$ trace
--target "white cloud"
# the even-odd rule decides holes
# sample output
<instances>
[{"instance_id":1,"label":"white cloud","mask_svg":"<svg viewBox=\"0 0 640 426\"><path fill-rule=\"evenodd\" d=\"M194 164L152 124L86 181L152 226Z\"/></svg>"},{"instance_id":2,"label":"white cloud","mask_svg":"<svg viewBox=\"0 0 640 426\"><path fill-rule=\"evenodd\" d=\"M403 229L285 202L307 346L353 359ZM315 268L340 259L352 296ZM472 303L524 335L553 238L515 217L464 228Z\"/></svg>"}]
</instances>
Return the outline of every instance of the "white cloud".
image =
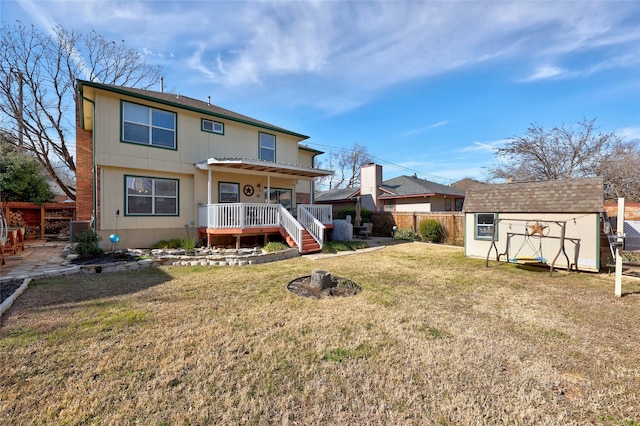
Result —
<instances>
[{"instance_id":1,"label":"white cloud","mask_svg":"<svg viewBox=\"0 0 640 426\"><path fill-rule=\"evenodd\" d=\"M444 126L448 124L450 122L447 120L443 120L438 122L426 125L415 129L411 129L400 133L399 136L403 137L412 136L425 132L427 130Z\"/></svg>"},{"instance_id":2,"label":"white cloud","mask_svg":"<svg viewBox=\"0 0 640 426\"><path fill-rule=\"evenodd\" d=\"M521 81L522 82L531 82L553 78L555 78L566 75L567 71L561 68L550 65L545 65L538 68L534 70L532 74Z\"/></svg>"},{"instance_id":3,"label":"white cloud","mask_svg":"<svg viewBox=\"0 0 640 426\"><path fill-rule=\"evenodd\" d=\"M640 127L625 127L627 128L622 128L617 130L616 133L622 138L630 141L631 140L636 140L640 141Z\"/></svg>"},{"instance_id":4,"label":"white cloud","mask_svg":"<svg viewBox=\"0 0 640 426\"><path fill-rule=\"evenodd\" d=\"M342 111L356 107L398 84L484 63L506 61L527 66L532 63L541 64L524 81L575 76L607 66L607 58L583 66L588 71L570 65L562 68L554 64L565 63L566 56L607 46L635 46L640 39L640 29L628 16L638 15L638 8L633 2L616 4L615 9L607 2L387 2L287 2L267 1L234 2L112 1L106 7L103 1L59 1L51 8L52 2L25 2L24 11L44 27L57 23L83 32L89 28L106 37L120 40L125 33L127 45L151 54L177 79L187 73L192 80L202 78L217 86L216 91L234 93L257 85L278 93L293 82L295 87L289 95L292 103L307 103L320 108ZM620 67L633 60L620 61Z\"/></svg>"},{"instance_id":5,"label":"white cloud","mask_svg":"<svg viewBox=\"0 0 640 426\"><path fill-rule=\"evenodd\" d=\"M508 139L501 139L496 141L486 142L481 142L475 141L469 146L459 149L458 152L481 152L494 153L495 149L499 148L509 141Z\"/></svg>"}]
</instances>

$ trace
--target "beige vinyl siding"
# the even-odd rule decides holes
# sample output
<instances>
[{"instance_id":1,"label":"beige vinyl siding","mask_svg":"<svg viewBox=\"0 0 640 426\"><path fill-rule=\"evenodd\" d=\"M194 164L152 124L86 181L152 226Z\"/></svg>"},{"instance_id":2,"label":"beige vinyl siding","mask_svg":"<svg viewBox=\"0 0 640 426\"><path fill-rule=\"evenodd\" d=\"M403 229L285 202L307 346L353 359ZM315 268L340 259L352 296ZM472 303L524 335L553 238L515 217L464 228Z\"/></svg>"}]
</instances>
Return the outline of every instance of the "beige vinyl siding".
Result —
<instances>
[{"instance_id":1,"label":"beige vinyl siding","mask_svg":"<svg viewBox=\"0 0 640 426\"><path fill-rule=\"evenodd\" d=\"M95 126L96 148L96 163L107 166L171 171L177 173L193 173L193 165L212 157L217 158L232 157L258 159L258 140L259 129L251 126L230 121L220 120L225 126L225 134L223 135L201 131L201 120L204 116L189 111L141 101L138 99L112 95L104 92L97 92L96 97L96 115L100 117ZM177 150L172 150L121 142L121 100L127 101L159 108L177 113ZM276 161L280 163L298 164L298 140L292 136L275 132L276 138Z\"/></svg>"},{"instance_id":2,"label":"beige vinyl siding","mask_svg":"<svg viewBox=\"0 0 640 426\"><path fill-rule=\"evenodd\" d=\"M99 179L101 188L109 188L109 191L101 190L99 202L100 206L99 229L103 240L102 245L109 244L108 236L116 231L122 236L122 243L129 247L146 247L159 240L154 237L159 229L163 230L163 235L167 235L173 238L184 238L184 224L196 223L197 217L196 207L194 203L194 176L190 175L126 168L105 167L101 166ZM175 179L179 181L178 194L178 216L129 216L125 214L125 175L143 176L156 178ZM130 233L134 229L139 230L138 237L133 241ZM151 231L146 237L144 231ZM121 213L116 216L117 209Z\"/></svg>"},{"instance_id":3,"label":"beige vinyl siding","mask_svg":"<svg viewBox=\"0 0 640 426\"><path fill-rule=\"evenodd\" d=\"M309 151L302 150L298 150L298 160L296 164L307 167L313 167L313 161L314 153ZM310 194L312 190L312 180L299 180L295 188L295 191L301 193L306 193Z\"/></svg>"}]
</instances>

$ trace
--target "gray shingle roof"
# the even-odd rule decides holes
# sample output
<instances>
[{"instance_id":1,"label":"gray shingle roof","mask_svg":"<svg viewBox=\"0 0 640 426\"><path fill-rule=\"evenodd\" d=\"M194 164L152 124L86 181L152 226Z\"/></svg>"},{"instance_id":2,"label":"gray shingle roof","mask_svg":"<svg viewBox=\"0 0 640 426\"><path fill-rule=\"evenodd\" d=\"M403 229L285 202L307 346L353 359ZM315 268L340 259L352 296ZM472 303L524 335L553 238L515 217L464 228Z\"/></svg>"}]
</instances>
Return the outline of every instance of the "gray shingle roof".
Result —
<instances>
[{"instance_id":1,"label":"gray shingle roof","mask_svg":"<svg viewBox=\"0 0 640 426\"><path fill-rule=\"evenodd\" d=\"M350 199L359 193L359 188L344 188L342 189L337 189L325 191L320 193L314 197L315 201L319 202L342 201Z\"/></svg>"},{"instance_id":2,"label":"gray shingle roof","mask_svg":"<svg viewBox=\"0 0 640 426\"><path fill-rule=\"evenodd\" d=\"M383 182L380 187L385 193L381 194L378 198L395 198L402 197L421 196L434 194L441 195L448 195L461 197L465 197L465 191L460 189L413 177L405 176L400 176ZM344 200L349 199L359 193L359 188L348 188L344 189L336 189L322 192L314 198L318 202L324 202Z\"/></svg>"},{"instance_id":3,"label":"gray shingle roof","mask_svg":"<svg viewBox=\"0 0 640 426\"><path fill-rule=\"evenodd\" d=\"M584 213L599 212L603 210L604 196L603 179L599 177L587 178L519 183L478 186L467 190L463 211L468 212L480 212L545 213Z\"/></svg>"},{"instance_id":4,"label":"gray shingle roof","mask_svg":"<svg viewBox=\"0 0 640 426\"><path fill-rule=\"evenodd\" d=\"M379 198L386 198L402 196L413 196L434 194L445 195L449 195L463 197L465 196L465 191L460 189L413 177L403 175L383 182L381 188L389 193L381 195Z\"/></svg>"},{"instance_id":5,"label":"gray shingle roof","mask_svg":"<svg viewBox=\"0 0 640 426\"><path fill-rule=\"evenodd\" d=\"M142 89L119 86L79 80L79 87L87 86L135 97L181 108L185 108L197 112L246 124L254 125L265 129L284 133L298 137L301 139L308 139L309 137L260 120L225 109L207 102L173 93L160 92Z\"/></svg>"}]
</instances>

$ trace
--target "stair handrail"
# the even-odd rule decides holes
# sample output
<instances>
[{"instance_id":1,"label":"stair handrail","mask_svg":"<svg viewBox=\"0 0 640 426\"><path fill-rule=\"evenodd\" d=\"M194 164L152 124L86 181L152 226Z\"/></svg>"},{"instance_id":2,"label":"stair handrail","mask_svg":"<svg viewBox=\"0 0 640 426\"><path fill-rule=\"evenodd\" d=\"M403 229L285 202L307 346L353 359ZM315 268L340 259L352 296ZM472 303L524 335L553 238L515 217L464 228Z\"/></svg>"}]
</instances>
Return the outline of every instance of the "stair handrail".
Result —
<instances>
[{"instance_id":1,"label":"stair handrail","mask_svg":"<svg viewBox=\"0 0 640 426\"><path fill-rule=\"evenodd\" d=\"M302 225L309 233L319 245L321 250L323 248L324 234L325 227L309 210L302 206L298 206L298 220Z\"/></svg>"},{"instance_id":2,"label":"stair handrail","mask_svg":"<svg viewBox=\"0 0 640 426\"><path fill-rule=\"evenodd\" d=\"M300 253L302 250L302 237L303 227L287 209L280 205L279 212L280 226L282 226L296 244Z\"/></svg>"}]
</instances>

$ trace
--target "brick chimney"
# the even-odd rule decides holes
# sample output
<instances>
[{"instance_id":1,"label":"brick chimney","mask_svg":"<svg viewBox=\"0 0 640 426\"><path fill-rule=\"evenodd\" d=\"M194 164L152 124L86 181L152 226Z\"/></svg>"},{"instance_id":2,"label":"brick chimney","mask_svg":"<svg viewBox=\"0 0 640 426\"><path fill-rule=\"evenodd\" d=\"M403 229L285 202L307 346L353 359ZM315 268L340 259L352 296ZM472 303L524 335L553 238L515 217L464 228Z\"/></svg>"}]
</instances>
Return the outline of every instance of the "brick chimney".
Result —
<instances>
[{"instance_id":1,"label":"brick chimney","mask_svg":"<svg viewBox=\"0 0 640 426\"><path fill-rule=\"evenodd\" d=\"M360 181L361 188L360 190L362 207L372 211L380 211L383 209L383 205L378 205L379 188L382 183L382 166L374 163L370 163L367 165L361 166L360 171L361 176Z\"/></svg>"},{"instance_id":2,"label":"brick chimney","mask_svg":"<svg viewBox=\"0 0 640 426\"><path fill-rule=\"evenodd\" d=\"M93 212L93 160L92 131L83 129L80 123L79 112L76 107L76 220L90 220Z\"/></svg>"}]
</instances>

